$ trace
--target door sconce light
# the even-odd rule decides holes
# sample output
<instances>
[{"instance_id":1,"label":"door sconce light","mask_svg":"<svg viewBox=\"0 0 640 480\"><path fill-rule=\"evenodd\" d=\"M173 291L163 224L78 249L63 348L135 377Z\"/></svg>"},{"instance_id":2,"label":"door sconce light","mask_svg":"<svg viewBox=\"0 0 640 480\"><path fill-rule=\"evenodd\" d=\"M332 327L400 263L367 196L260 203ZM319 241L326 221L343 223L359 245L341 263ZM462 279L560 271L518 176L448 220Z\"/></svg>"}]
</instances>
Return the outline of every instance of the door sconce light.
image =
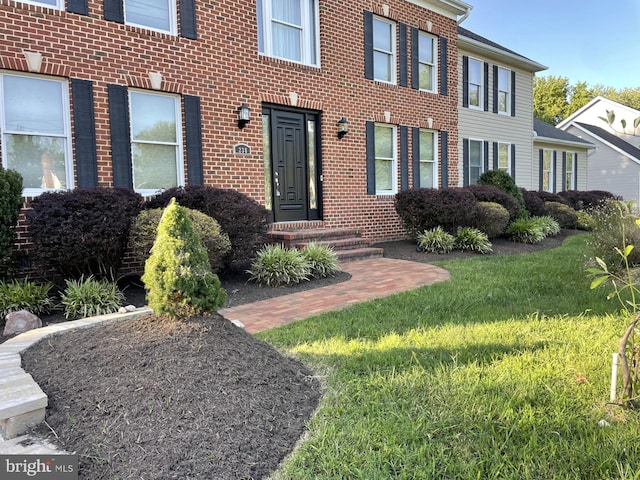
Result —
<instances>
[{"instance_id":1,"label":"door sconce light","mask_svg":"<svg viewBox=\"0 0 640 480\"><path fill-rule=\"evenodd\" d=\"M238 126L241 130L242 129L246 126L246 124L250 122L250 109L247 104L243 103L243 104L239 106L237 111L238 113Z\"/></svg>"},{"instance_id":2,"label":"door sconce light","mask_svg":"<svg viewBox=\"0 0 640 480\"><path fill-rule=\"evenodd\" d=\"M338 122L338 131L337 135L339 139L342 139L348 132L348 120L344 117L342 117Z\"/></svg>"}]
</instances>

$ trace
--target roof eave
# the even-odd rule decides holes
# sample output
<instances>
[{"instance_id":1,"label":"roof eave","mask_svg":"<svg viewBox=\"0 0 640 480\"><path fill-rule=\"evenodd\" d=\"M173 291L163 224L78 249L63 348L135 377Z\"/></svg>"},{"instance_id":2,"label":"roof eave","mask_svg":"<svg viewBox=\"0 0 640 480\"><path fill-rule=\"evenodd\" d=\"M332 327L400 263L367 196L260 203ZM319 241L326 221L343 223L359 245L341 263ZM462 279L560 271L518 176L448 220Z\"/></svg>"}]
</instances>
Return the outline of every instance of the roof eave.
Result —
<instances>
[{"instance_id":1,"label":"roof eave","mask_svg":"<svg viewBox=\"0 0 640 480\"><path fill-rule=\"evenodd\" d=\"M561 145L568 146L590 150L597 148L596 145L590 143L586 143L567 140L560 139L549 137L542 137L536 135L533 140L536 142L547 143L551 143Z\"/></svg>"},{"instance_id":2,"label":"roof eave","mask_svg":"<svg viewBox=\"0 0 640 480\"><path fill-rule=\"evenodd\" d=\"M458 17L467 15L473 7L471 5L459 0L407 0L408 2L436 12L454 20L458 21Z\"/></svg>"},{"instance_id":3,"label":"roof eave","mask_svg":"<svg viewBox=\"0 0 640 480\"><path fill-rule=\"evenodd\" d=\"M463 35L458 35L458 46L459 50L464 49L464 47L469 50L480 55L496 58L503 61L507 60L511 64L532 72L542 71L549 68L539 63L516 54L511 53L469 38Z\"/></svg>"}]
</instances>

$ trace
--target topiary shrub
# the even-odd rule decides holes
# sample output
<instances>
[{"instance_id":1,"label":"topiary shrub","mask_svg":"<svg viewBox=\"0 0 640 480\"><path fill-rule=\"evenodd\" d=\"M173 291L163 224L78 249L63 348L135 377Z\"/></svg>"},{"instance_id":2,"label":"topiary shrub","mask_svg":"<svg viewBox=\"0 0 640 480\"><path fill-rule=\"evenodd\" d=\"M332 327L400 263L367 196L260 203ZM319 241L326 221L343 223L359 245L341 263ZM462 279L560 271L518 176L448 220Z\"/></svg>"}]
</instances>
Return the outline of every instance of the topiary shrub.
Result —
<instances>
[{"instance_id":1,"label":"topiary shrub","mask_svg":"<svg viewBox=\"0 0 640 480\"><path fill-rule=\"evenodd\" d=\"M417 240L417 250L429 253L447 254L453 250L455 243L455 237L442 229L440 226L425 231L418 235Z\"/></svg>"},{"instance_id":2,"label":"topiary shrub","mask_svg":"<svg viewBox=\"0 0 640 480\"><path fill-rule=\"evenodd\" d=\"M26 212L30 233L34 244L36 257L46 265L52 267L65 279L75 279L92 275L98 278L114 279L123 259L127 245L131 223L142 207L142 196L127 189L97 188L89 188L60 192L46 192L31 201L31 209Z\"/></svg>"},{"instance_id":3,"label":"topiary shrub","mask_svg":"<svg viewBox=\"0 0 640 480\"><path fill-rule=\"evenodd\" d=\"M517 201L520 207L518 216L525 216L526 212L525 203L521 192L514 180L506 171L497 169L495 170L489 170L480 175L478 182L479 185L491 185L496 187L500 190L514 197Z\"/></svg>"},{"instance_id":4,"label":"topiary shrub","mask_svg":"<svg viewBox=\"0 0 640 480\"><path fill-rule=\"evenodd\" d=\"M597 190L585 191L569 190L567 191L559 192L558 194L563 200L566 203L575 210L579 211L587 209L597 208L603 206L606 201L610 199L616 199L620 200L622 199L609 192Z\"/></svg>"},{"instance_id":5,"label":"topiary shrub","mask_svg":"<svg viewBox=\"0 0 640 480\"><path fill-rule=\"evenodd\" d=\"M456 231L459 226L471 226L477 213L478 203L472 192L462 188L448 188L443 190L431 189L412 189L399 192L395 198L395 208L403 223L407 233L410 237L415 239L422 232L441 226L444 230L452 233Z\"/></svg>"},{"instance_id":6,"label":"topiary shrub","mask_svg":"<svg viewBox=\"0 0 640 480\"><path fill-rule=\"evenodd\" d=\"M20 210L23 204L22 193L23 178L18 172L11 170L4 170L0 164L0 278L6 278L7 273L11 266L12 254L16 237L16 232L15 228L17 224Z\"/></svg>"},{"instance_id":7,"label":"topiary shrub","mask_svg":"<svg viewBox=\"0 0 640 480\"><path fill-rule=\"evenodd\" d=\"M15 280L11 282L6 282L0 281L0 319L4 319L7 314L13 311L26 310L36 315L46 314L55 308L55 303L51 295L53 284L49 283L39 284L27 280L19 282Z\"/></svg>"},{"instance_id":8,"label":"topiary shrub","mask_svg":"<svg viewBox=\"0 0 640 480\"><path fill-rule=\"evenodd\" d=\"M594 210L589 210L589 212L584 210L579 210L575 212L577 216L576 228L582 230L588 231L592 231L596 227L596 223L593 217L590 212Z\"/></svg>"},{"instance_id":9,"label":"topiary shrub","mask_svg":"<svg viewBox=\"0 0 640 480\"><path fill-rule=\"evenodd\" d=\"M530 191L523 188L521 190L527 212L529 216L541 216L545 215L544 200L540 197L539 192L535 191Z\"/></svg>"},{"instance_id":10,"label":"topiary shrub","mask_svg":"<svg viewBox=\"0 0 640 480\"><path fill-rule=\"evenodd\" d=\"M308 260L298 248L286 248L281 245L267 245L260 250L251 266L251 269L247 270L250 275L250 280L266 286L275 286L296 284L304 280L308 280L311 275L311 266Z\"/></svg>"},{"instance_id":11,"label":"topiary shrub","mask_svg":"<svg viewBox=\"0 0 640 480\"><path fill-rule=\"evenodd\" d=\"M211 272L208 256L200 238L193 228L185 209L172 199L162 215L158 228L157 236L151 251L150 257L146 261L144 274L141 278L147 291L148 306L157 314L176 318L215 312L224 304L227 294L221 286L218 276Z\"/></svg>"},{"instance_id":12,"label":"topiary shrub","mask_svg":"<svg viewBox=\"0 0 640 480\"><path fill-rule=\"evenodd\" d=\"M492 185L471 185L464 188L472 192L477 200L480 202L491 202L499 204L505 208L508 212L511 220L517 218L521 213L522 206L514 196L499 189L499 188Z\"/></svg>"},{"instance_id":13,"label":"topiary shrub","mask_svg":"<svg viewBox=\"0 0 640 480\"><path fill-rule=\"evenodd\" d=\"M506 208L498 203L480 201L478 205L477 215L473 221L472 226L480 230L486 234L488 238L494 238L503 234L510 220L510 215Z\"/></svg>"},{"instance_id":14,"label":"topiary shrub","mask_svg":"<svg viewBox=\"0 0 640 480\"><path fill-rule=\"evenodd\" d=\"M195 231L200 237L207 252L212 272L216 273L221 269L223 262L231 247L228 235L222 232L220 226L216 220L205 214L193 209L185 208L186 213ZM133 256L143 265L149 257L151 249L156 239L158 225L162 216L163 209L147 209L139 213L132 225L130 235L130 243Z\"/></svg>"},{"instance_id":15,"label":"topiary shrub","mask_svg":"<svg viewBox=\"0 0 640 480\"><path fill-rule=\"evenodd\" d=\"M455 238L454 247L462 251L470 251L485 254L492 252L492 245L485 233L473 227L463 227L458 229Z\"/></svg>"},{"instance_id":16,"label":"topiary shrub","mask_svg":"<svg viewBox=\"0 0 640 480\"><path fill-rule=\"evenodd\" d=\"M576 228L577 222L577 215L575 210L563 203L549 201L545 201L545 209L546 215L555 219L562 228Z\"/></svg>"},{"instance_id":17,"label":"topiary shrub","mask_svg":"<svg viewBox=\"0 0 640 480\"><path fill-rule=\"evenodd\" d=\"M91 276L86 279L82 277L77 280L70 279L66 280L66 287L61 296L61 304L63 305L65 318L85 318L99 315L116 313L123 304L125 300L125 296L118 288L116 283L103 279L99 280Z\"/></svg>"},{"instance_id":18,"label":"topiary shrub","mask_svg":"<svg viewBox=\"0 0 640 480\"><path fill-rule=\"evenodd\" d=\"M197 210L217 220L223 232L227 233L231 244L231 249L225 258L223 269L228 270L242 270L250 264L255 255L256 251L264 245L268 226L268 211L258 203L246 195L234 190L217 188L208 186L188 186L168 189L147 202L146 208L164 208L173 197L182 206Z\"/></svg>"},{"instance_id":19,"label":"topiary shrub","mask_svg":"<svg viewBox=\"0 0 640 480\"><path fill-rule=\"evenodd\" d=\"M340 269L338 262L338 257L332 248L328 246L314 242L310 242L306 247L301 250L302 254L309 263L312 277L317 278L322 278L335 275Z\"/></svg>"}]
</instances>

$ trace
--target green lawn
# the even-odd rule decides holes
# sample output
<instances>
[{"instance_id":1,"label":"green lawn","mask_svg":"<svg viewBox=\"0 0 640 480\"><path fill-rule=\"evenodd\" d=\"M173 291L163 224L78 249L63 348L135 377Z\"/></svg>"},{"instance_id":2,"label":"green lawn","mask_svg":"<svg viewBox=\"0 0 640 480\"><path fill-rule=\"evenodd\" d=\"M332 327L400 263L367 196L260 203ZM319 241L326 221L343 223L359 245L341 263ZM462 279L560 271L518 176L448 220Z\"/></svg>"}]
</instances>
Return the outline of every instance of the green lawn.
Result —
<instances>
[{"instance_id":1,"label":"green lawn","mask_svg":"<svg viewBox=\"0 0 640 480\"><path fill-rule=\"evenodd\" d=\"M640 478L640 422L637 414L608 404L611 356L627 321L611 315L618 307L602 289L593 291L584 270L587 235L571 236L561 248L527 255L444 262L438 264L451 272L452 280L324 315L257 335L288 354L294 355L321 375L327 388L319 409L308 425L309 436L279 473L280 478L305 479L492 479L583 479ZM599 426L599 420L606 420L609 426Z\"/></svg>"}]
</instances>

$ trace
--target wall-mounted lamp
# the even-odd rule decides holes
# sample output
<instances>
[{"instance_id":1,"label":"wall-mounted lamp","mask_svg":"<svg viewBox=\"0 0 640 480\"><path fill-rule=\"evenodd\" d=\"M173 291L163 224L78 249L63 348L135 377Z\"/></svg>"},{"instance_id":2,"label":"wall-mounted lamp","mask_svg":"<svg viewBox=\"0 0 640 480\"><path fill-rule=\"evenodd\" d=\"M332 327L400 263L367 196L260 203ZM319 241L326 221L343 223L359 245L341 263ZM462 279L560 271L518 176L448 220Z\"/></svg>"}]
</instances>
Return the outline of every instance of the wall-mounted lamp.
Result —
<instances>
[{"instance_id":1,"label":"wall-mounted lamp","mask_svg":"<svg viewBox=\"0 0 640 480\"><path fill-rule=\"evenodd\" d=\"M238 128L243 129L250 120L250 110L248 106L249 105L243 104L239 106L237 111L238 113Z\"/></svg>"},{"instance_id":2,"label":"wall-mounted lamp","mask_svg":"<svg viewBox=\"0 0 640 480\"><path fill-rule=\"evenodd\" d=\"M339 139L342 139L348 132L348 120L344 117L342 117L338 122L338 131L337 135Z\"/></svg>"}]
</instances>

